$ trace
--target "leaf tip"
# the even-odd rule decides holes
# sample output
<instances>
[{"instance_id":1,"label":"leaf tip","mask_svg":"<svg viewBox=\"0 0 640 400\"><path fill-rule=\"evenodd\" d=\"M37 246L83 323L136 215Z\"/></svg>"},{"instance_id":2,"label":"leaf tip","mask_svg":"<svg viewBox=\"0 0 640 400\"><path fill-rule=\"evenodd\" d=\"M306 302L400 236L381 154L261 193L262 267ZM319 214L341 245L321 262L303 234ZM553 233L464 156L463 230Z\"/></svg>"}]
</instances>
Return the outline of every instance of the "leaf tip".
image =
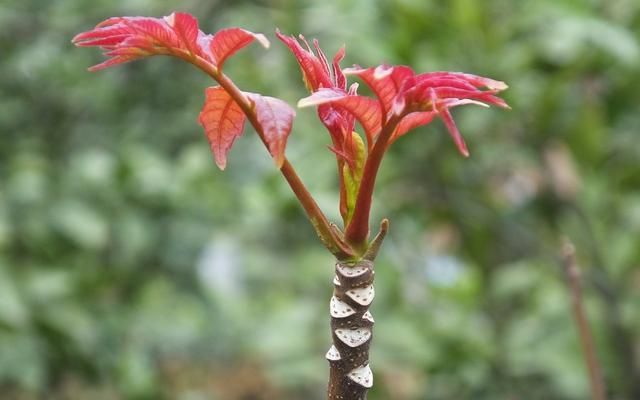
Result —
<instances>
[{"instance_id":1,"label":"leaf tip","mask_svg":"<svg viewBox=\"0 0 640 400\"><path fill-rule=\"evenodd\" d=\"M95 72L99 71L103 69L105 69L105 67L100 64L86 68L88 69L86 70L90 72Z\"/></svg>"},{"instance_id":2,"label":"leaf tip","mask_svg":"<svg viewBox=\"0 0 640 400\"><path fill-rule=\"evenodd\" d=\"M304 108L309 107L315 105L315 104L311 96L309 96L299 100L297 103L297 107L300 108Z\"/></svg>"},{"instance_id":3,"label":"leaf tip","mask_svg":"<svg viewBox=\"0 0 640 400\"><path fill-rule=\"evenodd\" d=\"M506 82L498 81L494 81L490 83L492 84L487 85L487 88L491 90L503 91L509 88L508 84L504 83Z\"/></svg>"},{"instance_id":4,"label":"leaf tip","mask_svg":"<svg viewBox=\"0 0 640 400\"><path fill-rule=\"evenodd\" d=\"M374 69L373 78L376 80L380 80L385 78L393 73L393 67L392 67L385 65L380 65Z\"/></svg>"},{"instance_id":5,"label":"leaf tip","mask_svg":"<svg viewBox=\"0 0 640 400\"><path fill-rule=\"evenodd\" d=\"M175 21L176 13L174 12L173 11L170 15L163 17L164 21L173 28L175 25Z\"/></svg>"},{"instance_id":6,"label":"leaf tip","mask_svg":"<svg viewBox=\"0 0 640 400\"><path fill-rule=\"evenodd\" d=\"M390 223L388 218L383 218L380 225L380 231L386 233L388 231Z\"/></svg>"},{"instance_id":7,"label":"leaf tip","mask_svg":"<svg viewBox=\"0 0 640 400\"><path fill-rule=\"evenodd\" d=\"M265 35L260 33L256 33L255 35L254 33L254 38L258 41L260 45L264 47L266 49L270 48L270 42L266 37Z\"/></svg>"}]
</instances>

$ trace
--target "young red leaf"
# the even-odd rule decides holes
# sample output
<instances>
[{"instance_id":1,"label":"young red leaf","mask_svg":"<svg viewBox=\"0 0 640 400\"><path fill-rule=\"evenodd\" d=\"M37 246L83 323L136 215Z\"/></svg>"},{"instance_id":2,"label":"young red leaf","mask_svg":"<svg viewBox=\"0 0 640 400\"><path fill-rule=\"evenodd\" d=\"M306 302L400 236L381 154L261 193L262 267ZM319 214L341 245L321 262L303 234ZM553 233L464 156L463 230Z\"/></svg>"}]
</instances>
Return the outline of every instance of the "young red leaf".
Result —
<instances>
[{"instance_id":1,"label":"young red leaf","mask_svg":"<svg viewBox=\"0 0 640 400\"><path fill-rule=\"evenodd\" d=\"M368 97L348 94L340 90L322 88L311 95L298 101L298 107L305 107L326 104L332 104L333 106L342 107L354 116L364 128L369 148L373 146L375 135L379 132L381 125L382 115L378 101Z\"/></svg>"},{"instance_id":2,"label":"young red leaf","mask_svg":"<svg viewBox=\"0 0 640 400\"><path fill-rule=\"evenodd\" d=\"M174 13L164 18L140 17L118 17L110 18L100 23L92 30L78 34L72 41L76 46L87 47L94 46L102 48L110 59L89 69L93 71L152 55L172 55L193 63L193 57L196 56L220 68L229 57L256 39L265 47L269 46L268 40L261 34L257 34L238 28L232 28L221 30L213 36L205 34L199 30L197 19L188 13Z\"/></svg>"},{"instance_id":3,"label":"young red leaf","mask_svg":"<svg viewBox=\"0 0 640 400\"><path fill-rule=\"evenodd\" d=\"M469 152L466 144L455 123L451 114L448 108L442 108L439 113L448 130L450 135L453 139L460 153L465 157L469 157Z\"/></svg>"},{"instance_id":4,"label":"young red leaf","mask_svg":"<svg viewBox=\"0 0 640 400\"><path fill-rule=\"evenodd\" d=\"M262 34L258 34L239 28L229 28L218 31L211 39L209 45L209 49L213 55L216 64L219 69L221 69L225 61L232 55L241 49L250 44L255 40L259 42L264 48L268 48L270 44L267 38Z\"/></svg>"},{"instance_id":5,"label":"young red leaf","mask_svg":"<svg viewBox=\"0 0 640 400\"><path fill-rule=\"evenodd\" d=\"M440 99L475 99L479 100L506 108L508 107L504 101L494 95L497 91L485 91L473 90L473 91L449 87L437 87L433 89L437 98Z\"/></svg>"},{"instance_id":6,"label":"young red leaf","mask_svg":"<svg viewBox=\"0 0 640 400\"><path fill-rule=\"evenodd\" d=\"M455 72L438 71L436 72L424 73L416 76L416 82L420 83L426 80L445 78L451 78L467 82L478 88L485 87L490 90L502 91L507 89L509 87L506 83L488 78L467 73Z\"/></svg>"},{"instance_id":7,"label":"young red leaf","mask_svg":"<svg viewBox=\"0 0 640 400\"><path fill-rule=\"evenodd\" d=\"M282 166L284 160L286 144L289 135L291 131L295 112L287 103L279 99L252 93L244 93L252 102L255 108L258 121L263 128L264 138L270 153L274 159L278 168Z\"/></svg>"},{"instance_id":8,"label":"young red leaf","mask_svg":"<svg viewBox=\"0 0 640 400\"><path fill-rule=\"evenodd\" d=\"M345 76L342 70L339 65L345 56L346 50L344 46L342 46L335 55L332 64L332 71L335 87L342 88L346 89L347 85L347 81Z\"/></svg>"},{"instance_id":9,"label":"young red leaf","mask_svg":"<svg viewBox=\"0 0 640 400\"><path fill-rule=\"evenodd\" d=\"M397 96L405 89L407 80L413 79L414 73L412 69L406 66L391 66L381 65L377 67L364 69L359 68L345 69L344 73L348 75L356 75L366 83L371 89L378 99L383 119L386 121L391 110L395 110L396 106Z\"/></svg>"},{"instance_id":10,"label":"young red leaf","mask_svg":"<svg viewBox=\"0 0 640 400\"><path fill-rule=\"evenodd\" d=\"M301 108L306 107L319 105L333 102L344 98L349 95L345 91L341 90L334 89L328 88L322 88L307 97L303 98L299 100L297 106Z\"/></svg>"},{"instance_id":11,"label":"young red leaf","mask_svg":"<svg viewBox=\"0 0 640 400\"><path fill-rule=\"evenodd\" d=\"M191 15L186 13L174 13L169 16L164 18L164 19L173 30L186 49L187 49L194 55L201 55L201 50L198 45L197 40L200 32L197 19Z\"/></svg>"},{"instance_id":12,"label":"young red leaf","mask_svg":"<svg viewBox=\"0 0 640 400\"><path fill-rule=\"evenodd\" d=\"M152 55L171 55L184 57L190 52L196 54L201 53L195 39L199 33L197 20L189 14L175 13L163 18L141 17L116 17L108 19L100 23L92 30L78 34L72 41L75 45L83 47L97 46L105 50L105 55L114 57L89 69L94 71L125 62Z\"/></svg>"},{"instance_id":13,"label":"young red leaf","mask_svg":"<svg viewBox=\"0 0 640 400\"><path fill-rule=\"evenodd\" d=\"M331 136L332 144L329 148L336 154L339 163L346 162L352 163L354 151L350 133L354 131L355 119L349 112L342 108L333 106L332 104L324 104L318 106L317 111L318 116L325 127Z\"/></svg>"},{"instance_id":14,"label":"young red leaf","mask_svg":"<svg viewBox=\"0 0 640 400\"><path fill-rule=\"evenodd\" d=\"M345 75L339 65L345 54L345 47L340 48L330 63L317 40L313 40L314 52L301 34L299 40L292 36L286 36L277 31L278 38L289 48L296 58L303 74L303 79L308 89L313 93L318 93L308 101L315 101L325 97L327 101L318 101L318 116L329 132L333 143L330 149L336 154L339 168L347 161L353 169L357 151L352 139L355 120L354 115L346 108L328 101L351 95L356 95L357 85L353 85L348 91ZM367 132L368 139L378 130L375 123L361 111L360 116ZM354 106L356 102L350 102L348 106ZM301 45L300 41L304 44L306 48ZM300 106L305 105L303 100ZM375 109L379 109L376 104Z\"/></svg>"},{"instance_id":15,"label":"young red leaf","mask_svg":"<svg viewBox=\"0 0 640 400\"><path fill-rule=\"evenodd\" d=\"M345 86L338 87L332 76L326 61L326 57L320 48L316 45L317 56L312 52L310 47L301 34L300 39L305 42L307 49L303 48L295 37L283 35L278 29L275 35L286 45L287 45L296 58L302 71L304 81L310 92L316 91L320 88L326 88L337 87L346 90L346 82L341 78L341 73L335 77ZM343 55L343 50L338 53L334 59L335 64L339 62Z\"/></svg>"},{"instance_id":16,"label":"young red leaf","mask_svg":"<svg viewBox=\"0 0 640 400\"><path fill-rule=\"evenodd\" d=\"M409 131L414 129L420 126L425 125L429 123L437 116L437 112L431 111L427 111L423 112L414 112L409 114L403 118L397 126L389 142L389 144L393 143L397 139L405 134Z\"/></svg>"},{"instance_id":17,"label":"young red leaf","mask_svg":"<svg viewBox=\"0 0 640 400\"><path fill-rule=\"evenodd\" d=\"M207 88L205 103L199 117L199 122L204 128L218 167L222 170L226 168L227 155L237 137L239 137L242 133L246 117L242 110L223 88L217 86Z\"/></svg>"}]
</instances>

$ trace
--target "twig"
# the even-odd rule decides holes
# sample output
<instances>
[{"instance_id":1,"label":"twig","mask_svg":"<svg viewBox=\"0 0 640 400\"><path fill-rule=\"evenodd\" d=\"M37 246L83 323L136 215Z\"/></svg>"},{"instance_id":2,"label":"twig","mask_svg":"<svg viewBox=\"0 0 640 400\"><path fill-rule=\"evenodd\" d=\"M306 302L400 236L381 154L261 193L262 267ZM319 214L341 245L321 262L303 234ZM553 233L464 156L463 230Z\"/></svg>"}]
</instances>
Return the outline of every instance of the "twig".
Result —
<instances>
[{"instance_id":1,"label":"twig","mask_svg":"<svg viewBox=\"0 0 640 400\"><path fill-rule=\"evenodd\" d=\"M599 361L597 357L592 335L587 318L583 303L580 271L576 261L575 252L575 247L568 238L564 237L561 252L564 270L570 291L572 306L572 312L579 335L583 354L588 374L591 392L593 400L607 400L606 391Z\"/></svg>"}]
</instances>

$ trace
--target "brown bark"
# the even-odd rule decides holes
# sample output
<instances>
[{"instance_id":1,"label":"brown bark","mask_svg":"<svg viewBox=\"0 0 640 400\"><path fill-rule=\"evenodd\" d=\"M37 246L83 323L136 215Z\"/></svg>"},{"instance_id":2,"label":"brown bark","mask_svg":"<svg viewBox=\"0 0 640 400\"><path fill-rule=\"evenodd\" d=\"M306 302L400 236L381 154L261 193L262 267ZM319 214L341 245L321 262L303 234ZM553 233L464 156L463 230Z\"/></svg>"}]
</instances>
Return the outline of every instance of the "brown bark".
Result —
<instances>
[{"instance_id":1,"label":"brown bark","mask_svg":"<svg viewBox=\"0 0 640 400\"><path fill-rule=\"evenodd\" d=\"M373 376L369 367L369 349L372 337L373 318L368 310L375 294L373 289L374 271L374 263L368 260L363 260L356 263L347 263L337 262L336 267L336 276L334 280L334 290L330 305L333 346L328 351L326 356L330 364L330 375L328 389L328 400L366 400L369 388L373 385Z\"/></svg>"}]
</instances>

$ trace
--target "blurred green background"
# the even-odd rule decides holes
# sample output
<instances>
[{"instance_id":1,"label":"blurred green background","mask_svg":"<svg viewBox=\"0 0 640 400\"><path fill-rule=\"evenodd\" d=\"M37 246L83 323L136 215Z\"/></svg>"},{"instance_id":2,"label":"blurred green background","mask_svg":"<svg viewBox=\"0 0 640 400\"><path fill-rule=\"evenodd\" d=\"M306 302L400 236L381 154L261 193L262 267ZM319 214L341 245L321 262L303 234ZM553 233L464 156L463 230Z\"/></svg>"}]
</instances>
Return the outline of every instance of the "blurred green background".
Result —
<instances>
[{"instance_id":1,"label":"blurred green background","mask_svg":"<svg viewBox=\"0 0 640 400\"><path fill-rule=\"evenodd\" d=\"M332 1L4 0L0 4L0 399L164 399L199 400L324 399L327 366L323 356L329 344L328 308L333 272L332 258L316 240L295 199L250 128L234 147L226 172L217 171L197 118L209 79L189 65L167 58L156 58L92 74L85 68L102 60L98 50L74 49L70 37L113 15L163 16L175 10L194 13L207 33L232 25L266 33L273 43L268 52L254 45L231 60L226 71L243 89L280 97L293 104L306 93L294 60L273 34L275 28L319 38L329 55L347 44L346 65L409 64L419 71L462 70L503 80L511 85L505 96L513 111L461 108L453 111L473 155L468 161L458 155L440 120L396 143L382 166L373 218L391 217L391 232L377 263L376 327L372 359L376 382L370 399L510 399L580 400L589 398L586 374L558 256L560 238L565 234L575 242L585 281L585 301L611 399L640 399L640 29L640 3L636 0L460 0ZM299 110L286 153L331 219L338 221L335 163L326 146L330 141L310 109Z\"/></svg>"}]
</instances>

